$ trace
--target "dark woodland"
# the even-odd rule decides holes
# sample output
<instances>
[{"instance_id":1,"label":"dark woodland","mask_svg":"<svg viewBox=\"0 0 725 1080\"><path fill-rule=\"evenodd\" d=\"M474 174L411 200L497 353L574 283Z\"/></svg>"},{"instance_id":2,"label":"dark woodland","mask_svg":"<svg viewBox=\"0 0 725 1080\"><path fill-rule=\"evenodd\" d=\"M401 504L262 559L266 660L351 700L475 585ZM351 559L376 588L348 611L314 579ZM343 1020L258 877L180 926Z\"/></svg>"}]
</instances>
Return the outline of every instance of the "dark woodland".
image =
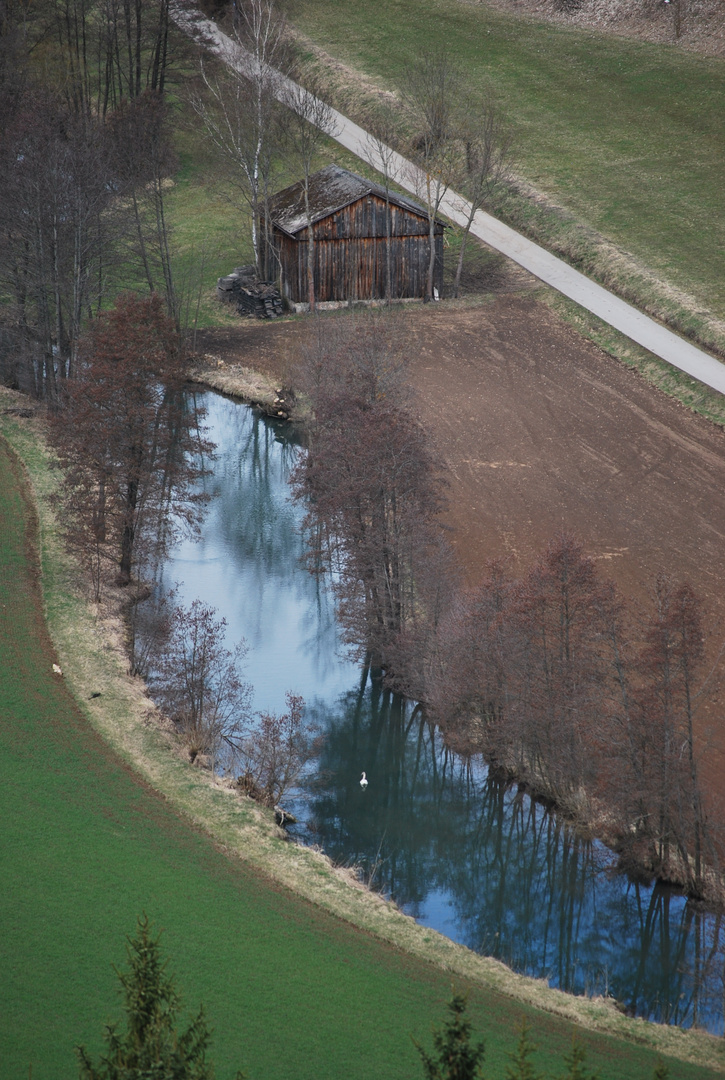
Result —
<instances>
[{"instance_id":1,"label":"dark woodland","mask_svg":"<svg viewBox=\"0 0 725 1080\"><path fill-rule=\"evenodd\" d=\"M701 774L703 747L693 737L693 716L718 693L710 664L705 663L705 604L688 583L656 575L645 611L618 593L573 535L555 536L533 566L522 577L511 576L505 564L491 564L487 577L475 590L459 589L442 522L443 478L434 451L416 420L410 388L405 385L402 344L387 336L382 320L360 321L347 338L328 334L307 359L303 380L315 406L308 451L295 474L296 493L306 500L310 568L334 568L339 617L347 643L389 687L421 703L453 749L462 754L481 753L502 776L518 780L581 825L603 837L620 852L622 864L680 884L694 897L720 899L721 807L704 797Z\"/></svg>"},{"instance_id":2,"label":"dark woodland","mask_svg":"<svg viewBox=\"0 0 725 1080\"><path fill-rule=\"evenodd\" d=\"M63 381L73 376L79 342L87 322L111 303L126 281L143 281L163 298L167 314L178 322L178 301L172 273L164 205L164 184L175 166L170 116L165 93L177 56L172 48L167 0L119 1L102 7L82 0L47 0L28 8L14 0L4 0L0 8L0 254L0 286L4 300L0 325L0 380L35 397L56 401Z\"/></svg>"},{"instance_id":3,"label":"dark woodland","mask_svg":"<svg viewBox=\"0 0 725 1080\"><path fill-rule=\"evenodd\" d=\"M50 433L62 470L59 507L67 538L91 572L95 597L99 598L105 564L115 564L117 585L128 586L150 560L160 558L181 529L195 529L205 497L194 485L204 471L200 461L212 449L199 431L202 414L184 392L185 354L180 338L157 293L144 298L124 293L110 311L99 314L79 342L74 377L65 379L59 406L49 417Z\"/></svg>"}]
</instances>

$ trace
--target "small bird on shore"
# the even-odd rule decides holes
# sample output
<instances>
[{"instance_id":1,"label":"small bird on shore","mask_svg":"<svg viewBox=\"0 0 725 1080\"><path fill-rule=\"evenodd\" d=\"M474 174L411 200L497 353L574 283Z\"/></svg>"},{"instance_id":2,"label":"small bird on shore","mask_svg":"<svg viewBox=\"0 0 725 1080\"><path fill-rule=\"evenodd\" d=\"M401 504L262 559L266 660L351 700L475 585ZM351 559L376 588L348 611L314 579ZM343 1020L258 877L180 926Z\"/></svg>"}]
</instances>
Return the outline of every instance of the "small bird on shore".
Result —
<instances>
[{"instance_id":1,"label":"small bird on shore","mask_svg":"<svg viewBox=\"0 0 725 1080\"><path fill-rule=\"evenodd\" d=\"M360 781L360 785L363 790L367 789L368 783L366 776L366 774L363 770L362 775Z\"/></svg>"},{"instance_id":2,"label":"small bird on shore","mask_svg":"<svg viewBox=\"0 0 725 1080\"><path fill-rule=\"evenodd\" d=\"M62 669L57 664L53 663L52 668L52 670L55 675L62 676Z\"/></svg>"}]
</instances>

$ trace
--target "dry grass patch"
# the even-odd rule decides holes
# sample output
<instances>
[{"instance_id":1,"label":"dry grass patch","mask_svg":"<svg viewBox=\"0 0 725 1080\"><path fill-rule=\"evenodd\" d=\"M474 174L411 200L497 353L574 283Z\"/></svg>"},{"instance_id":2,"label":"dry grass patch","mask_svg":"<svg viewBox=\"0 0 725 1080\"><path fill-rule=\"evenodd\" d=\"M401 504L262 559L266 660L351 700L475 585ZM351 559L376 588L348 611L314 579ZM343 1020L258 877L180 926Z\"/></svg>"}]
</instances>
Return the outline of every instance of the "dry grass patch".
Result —
<instances>
[{"instance_id":1,"label":"dry grass patch","mask_svg":"<svg viewBox=\"0 0 725 1080\"><path fill-rule=\"evenodd\" d=\"M211 354L205 354L200 361L195 361L189 369L188 374L190 381L198 383L243 402L272 408L279 389L269 377L241 364L230 364Z\"/></svg>"}]
</instances>

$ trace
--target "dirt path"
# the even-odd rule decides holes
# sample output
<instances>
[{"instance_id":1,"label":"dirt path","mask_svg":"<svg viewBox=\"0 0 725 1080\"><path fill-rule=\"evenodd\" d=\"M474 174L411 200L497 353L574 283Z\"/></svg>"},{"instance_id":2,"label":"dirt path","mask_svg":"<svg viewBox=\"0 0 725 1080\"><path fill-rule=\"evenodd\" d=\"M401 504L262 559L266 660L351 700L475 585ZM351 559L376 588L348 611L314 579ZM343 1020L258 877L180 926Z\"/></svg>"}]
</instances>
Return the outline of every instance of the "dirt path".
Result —
<instances>
[{"instance_id":1,"label":"dirt path","mask_svg":"<svg viewBox=\"0 0 725 1080\"><path fill-rule=\"evenodd\" d=\"M503 296L477 307L446 305L413 308L402 313L410 339L410 375L419 395L419 416L437 445L448 472L452 539L469 583L480 579L490 558L508 557L515 572L527 567L554 533L563 529L575 533L625 594L644 601L654 575L661 570L692 581L708 602L713 630L709 644L714 654L725 631L725 432L672 400L560 322L547 308L529 299ZM307 319L272 324L241 322L238 330L208 331L201 337L204 350L262 369L289 383L292 359L311 326ZM712 747L708 759L713 780L725 780L725 726L720 715L710 711L699 716L700 737Z\"/></svg>"}]
</instances>

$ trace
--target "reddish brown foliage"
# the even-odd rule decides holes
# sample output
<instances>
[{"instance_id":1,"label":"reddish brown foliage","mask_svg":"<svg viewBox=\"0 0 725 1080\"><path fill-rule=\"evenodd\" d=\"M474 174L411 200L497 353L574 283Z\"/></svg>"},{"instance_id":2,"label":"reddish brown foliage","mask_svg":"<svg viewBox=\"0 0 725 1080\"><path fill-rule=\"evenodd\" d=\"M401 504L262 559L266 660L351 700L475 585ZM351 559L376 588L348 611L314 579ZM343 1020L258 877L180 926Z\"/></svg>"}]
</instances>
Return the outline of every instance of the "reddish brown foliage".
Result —
<instances>
[{"instance_id":1,"label":"reddish brown foliage","mask_svg":"<svg viewBox=\"0 0 725 1080\"><path fill-rule=\"evenodd\" d=\"M63 473L63 504L70 537L96 568L96 590L99 586L98 568L105 557L117 559L119 584L128 584L137 563L164 550L180 526L194 524L202 498L193 488L199 472L190 453L209 447L198 439L199 412L188 406L182 393L184 366L180 340L157 295L142 299L129 293L119 299L112 310L96 318L83 341L75 377L67 381L62 407L52 419L51 429Z\"/></svg>"},{"instance_id":2,"label":"reddish brown foliage","mask_svg":"<svg viewBox=\"0 0 725 1080\"><path fill-rule=\"evenodd\" d=\"M625 859L643 862L659 874L679 880L696 896L714 892L706 883L706 864L718 865L711 824L705 816L697 766L704 749L693 738L693 717L702 697L703 638L700 601L690 586L658 577L653 592L653 613L643 622L634 619L610 582L602 580L574 538L560 534L522 580L507 580L498 565L478 589L459 599L440 629L437 677L429 698L433 713L459 747L467 744L586 821L598 820L610 839L617 838Z\"/></svg>"},{"instance_id":3,"label":"reddish brown foliage","mask_svg":"<svg viewBox=\"0 0 725 1080\"><path fill-rule=\"evenodd\" d=\"M430 626L435 625L447 589L447 559L437 516L443 503L435 463L424 431L400 400L395 359L375 322L365 324L345 347L323 353L324 363L308 375L316 410L309 450L296 473L297 492L309 501L310 563L335 568L339 615L347 642L372 658L373 667L383 667L408 688L422 678L421 651Z\"/></svg>"}]
</instances>

